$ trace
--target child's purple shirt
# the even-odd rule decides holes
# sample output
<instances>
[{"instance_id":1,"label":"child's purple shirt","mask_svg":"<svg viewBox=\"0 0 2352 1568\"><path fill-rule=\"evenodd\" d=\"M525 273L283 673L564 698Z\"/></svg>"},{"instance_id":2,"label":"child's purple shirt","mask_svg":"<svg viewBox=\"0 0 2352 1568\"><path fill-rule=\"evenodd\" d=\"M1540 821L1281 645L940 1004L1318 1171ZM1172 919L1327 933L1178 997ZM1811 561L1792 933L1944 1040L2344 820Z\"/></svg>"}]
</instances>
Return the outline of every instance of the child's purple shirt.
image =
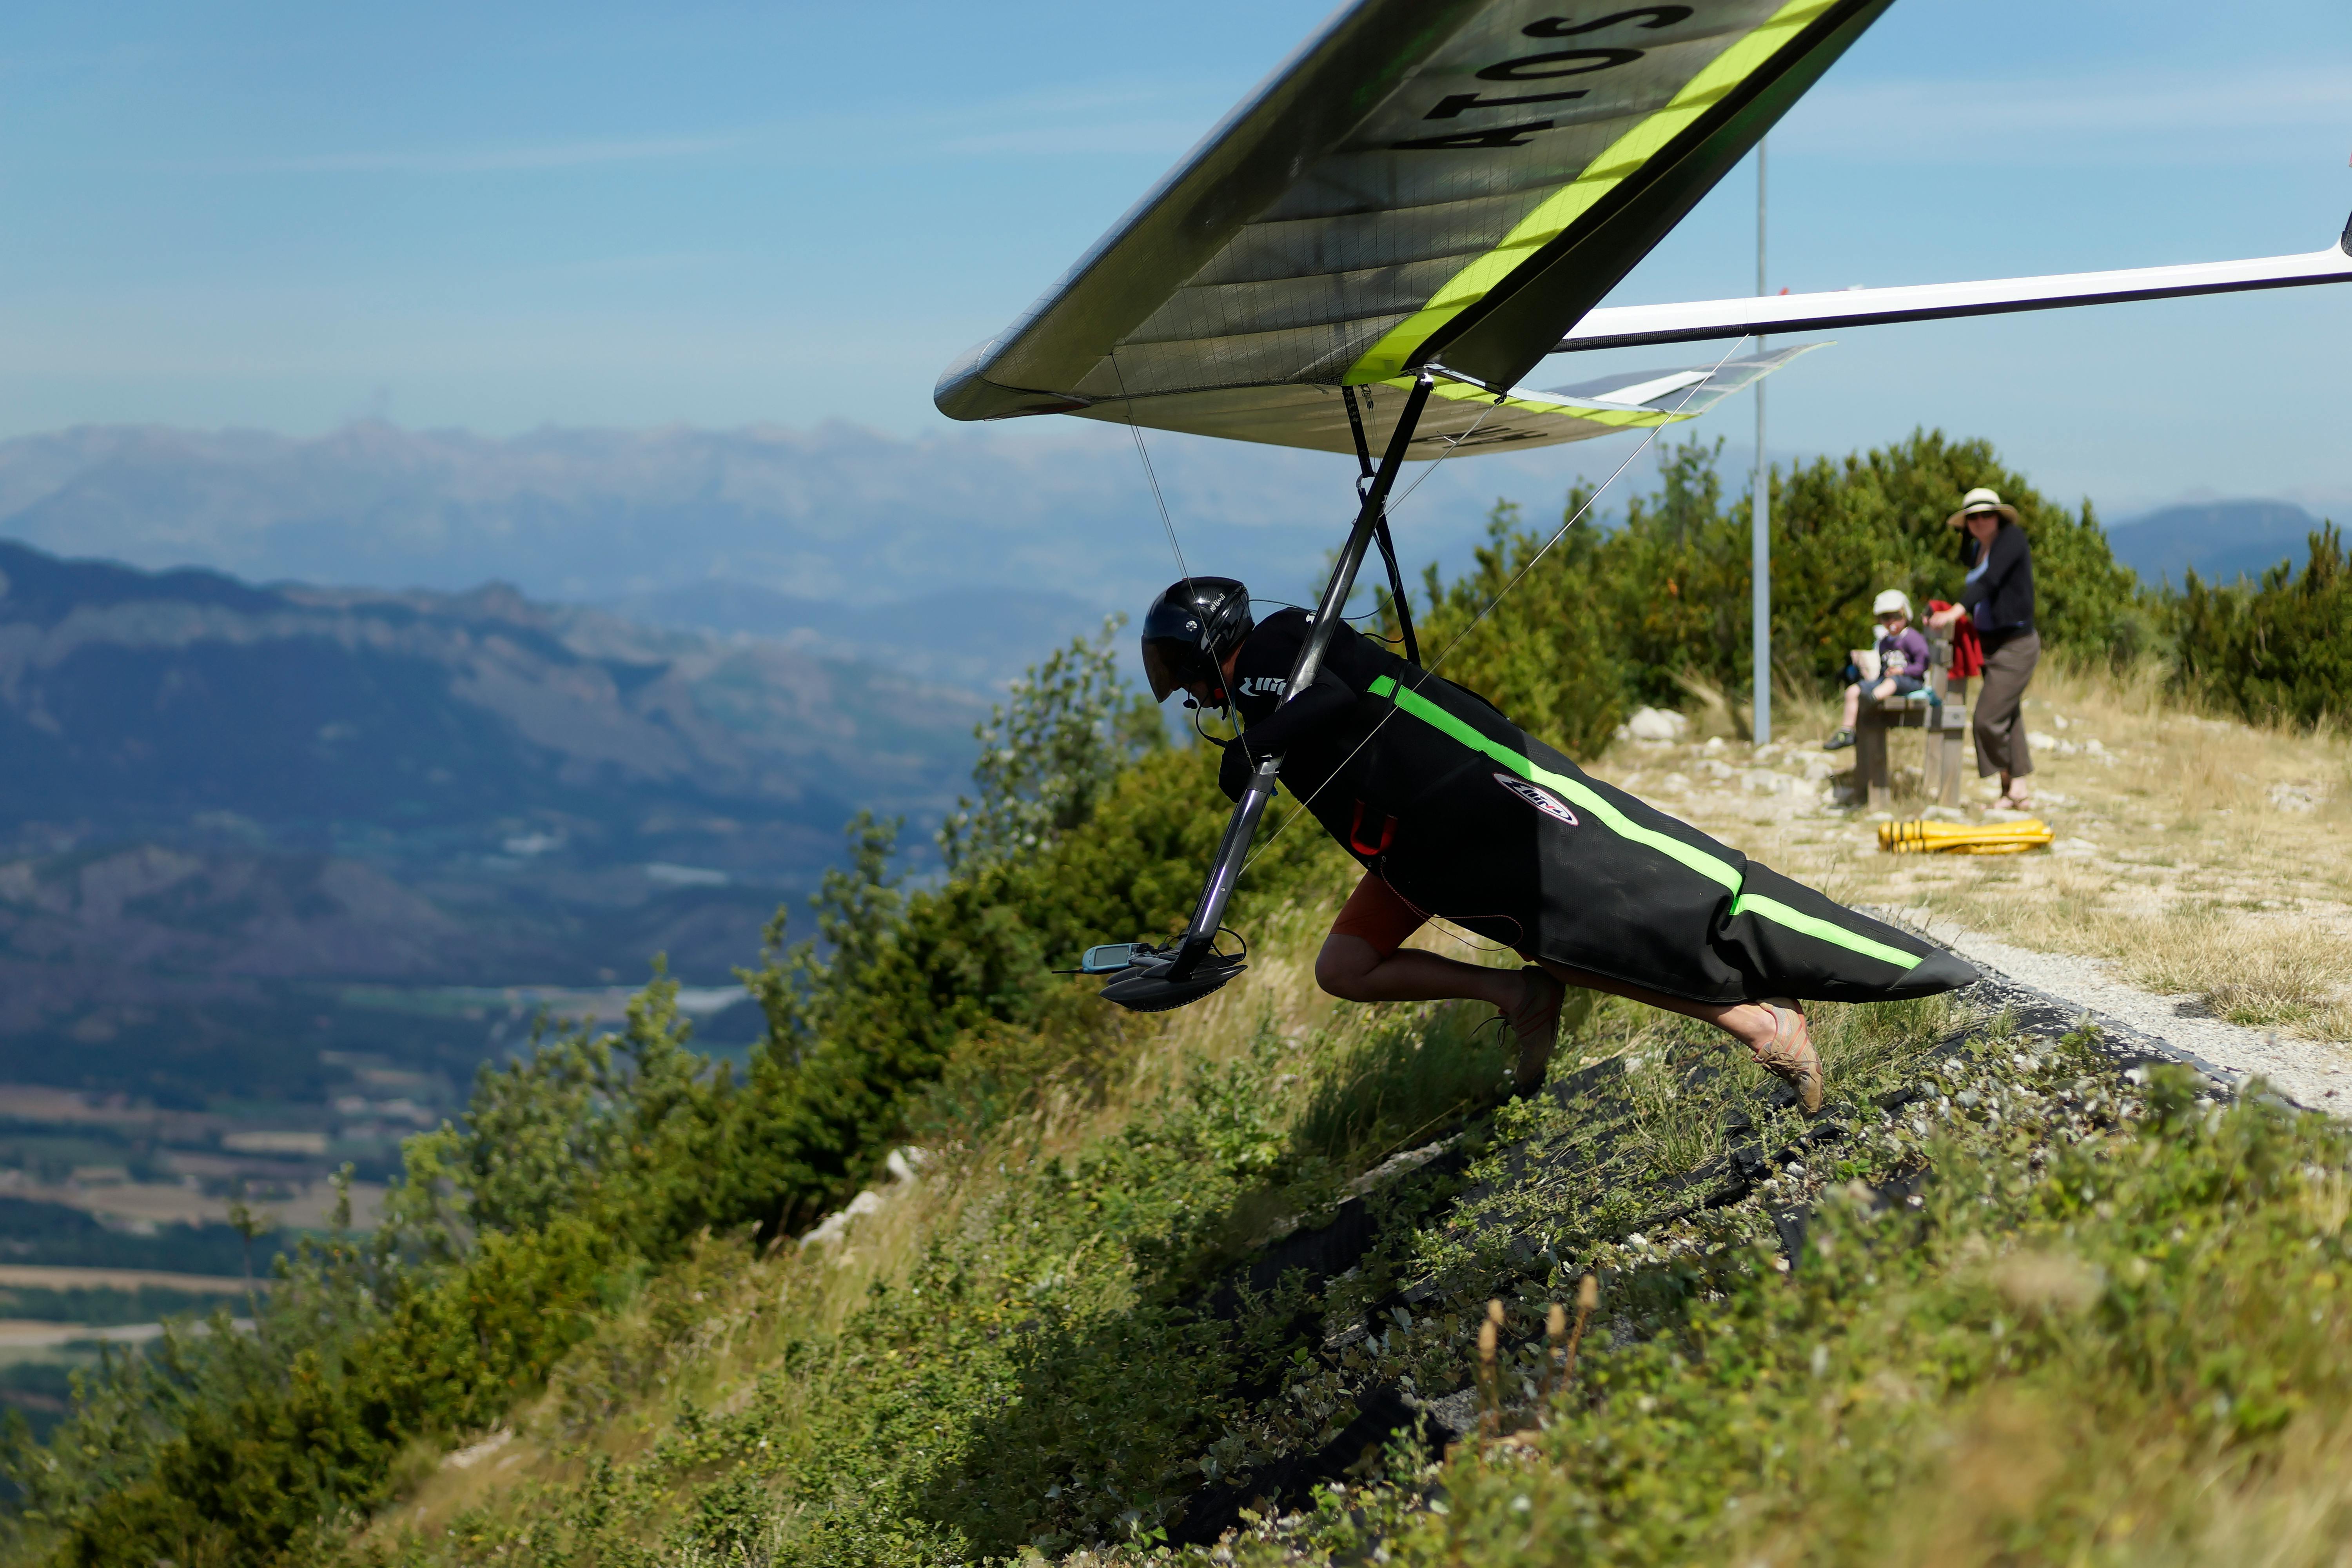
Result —
<instances>
[{"instance_id":1,"label":"child's purple shirt","mask_svg":"<svg viewBox=\"0 0 2352 1568\"><path fill-rule=\"evenodd\" d=\"M1928 668L1929 650L1924 636L1914 626L1907 626L1898 635L1881 635L1877 643L1882 677L1906 675L1924 679Z\"/></svg>"}]
</instances>

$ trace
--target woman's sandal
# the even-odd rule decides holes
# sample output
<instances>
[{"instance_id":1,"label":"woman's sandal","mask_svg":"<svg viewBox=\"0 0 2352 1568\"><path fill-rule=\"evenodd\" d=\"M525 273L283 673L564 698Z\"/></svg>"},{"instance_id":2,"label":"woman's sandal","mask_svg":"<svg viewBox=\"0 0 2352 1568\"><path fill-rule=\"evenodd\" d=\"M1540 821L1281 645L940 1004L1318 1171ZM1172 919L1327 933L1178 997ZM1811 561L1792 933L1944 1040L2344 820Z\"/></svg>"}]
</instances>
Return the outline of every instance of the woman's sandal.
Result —
<instances>
[{"instance_id":1,"label":"woman's sandal","mask_svg":"<svg viewBox=\"0 0 2352 1568\"><path fill-rule=\"evenodd\" d=\"M1518 1057L1514 1075L1515 1097L1525 1098L1541 1089L1556 1039L1567 987L1539 966L1528 965L1519 972L1524 983L1521 1002L1515 1007L1504 1009L1500 1015L1518 1043Z\"/></svg>"},{"instance_id":2,"label":"woman's sandal","mask_svg":"<svg viewBox=\"0 0 2352 1568\"><path fill-rule=\"evenodd\" d=\"M1819 1112L1822 1103L1824 1074L1820 1058L1810 1039L1809 1024L1800 1004L1789 998L1769 998L1758 1003L1771 1011L1777 1029L1770 1044L1752 1048L1753 1060L1794 1088L1802 1110L1809 1115Z\"/></svg>"}]
</instances>

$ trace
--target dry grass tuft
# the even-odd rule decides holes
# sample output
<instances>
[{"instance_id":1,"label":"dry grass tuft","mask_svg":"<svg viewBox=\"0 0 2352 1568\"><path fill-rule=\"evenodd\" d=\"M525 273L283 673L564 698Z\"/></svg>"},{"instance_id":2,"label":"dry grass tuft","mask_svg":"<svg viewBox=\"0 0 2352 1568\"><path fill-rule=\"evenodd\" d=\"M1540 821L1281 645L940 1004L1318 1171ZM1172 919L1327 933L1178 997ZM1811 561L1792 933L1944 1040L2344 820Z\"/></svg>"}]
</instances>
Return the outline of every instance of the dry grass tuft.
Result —
<instances>
[{"instance_id":1,"label":"dry grass tuft","mask_svg":"<svg viewBox=\"0 0 2352 1568\"><path fill-rule=\"evenodd\" d=\"M2175 919L2138 921L2140 941L2117 954L2140 982L2158 993L2193 994L2227 1020L2248 1026L2288 1026L2331 1039L2352 1038L2352 1008L2344 998L2344 984L2352 974L2352 941L2335 931L2286 921L2258 921L2191 910Z\"/></svg>"}]
</instances>

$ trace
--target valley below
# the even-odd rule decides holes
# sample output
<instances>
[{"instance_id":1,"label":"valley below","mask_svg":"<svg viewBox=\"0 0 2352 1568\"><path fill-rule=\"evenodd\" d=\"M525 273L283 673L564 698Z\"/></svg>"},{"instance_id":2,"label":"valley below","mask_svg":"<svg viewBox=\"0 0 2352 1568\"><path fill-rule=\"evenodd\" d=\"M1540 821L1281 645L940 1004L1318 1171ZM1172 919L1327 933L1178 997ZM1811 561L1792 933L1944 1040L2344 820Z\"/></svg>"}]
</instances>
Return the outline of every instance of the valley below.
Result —
<instances>
[{"instance_id":1,"label":"valley below","mask_svg":"<svg viewBox=\"0 0 2352 1568\"><path fill-rule=\"evenodd\" d=\"M524 1049L543 1027L614 1023L658 963L677 979L700 1047L740 1061L761 1019L733 973L759 962L762 929L781 906L793 912L789 941L807 937L806 896L843 855L842 826L859 807L903 820L908 869L923 874L932 836L967 772L982 694L779 638L645 626L612 613L537 603L499 584L459 595L256 585L207 571L151 573L0 544L0 1266L69 1272L41 1288L0 1285L0 1317L104 1327L215 1303L145 1275L239 1279L299 1235L331 1228L347 1171L351 1226L369 1226L404 1138L459 1113L479 1067ZM33 1329L32 1373L0 1368L0 1398L24 1394L37 1414L60 1352Z\"/></svg>"}]
</instances>

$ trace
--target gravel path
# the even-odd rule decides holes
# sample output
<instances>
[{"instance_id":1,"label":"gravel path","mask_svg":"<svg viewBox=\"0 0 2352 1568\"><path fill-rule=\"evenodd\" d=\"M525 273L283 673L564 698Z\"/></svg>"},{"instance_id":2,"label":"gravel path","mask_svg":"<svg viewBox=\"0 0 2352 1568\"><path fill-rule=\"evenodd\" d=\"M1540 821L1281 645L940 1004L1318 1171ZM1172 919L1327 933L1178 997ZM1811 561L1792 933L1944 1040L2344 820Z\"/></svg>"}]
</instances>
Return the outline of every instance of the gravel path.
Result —
<instances>
[{"instance_id":1,"label":"gravel path","mask_svg":"<svg viewBox=\"0 0 2352 1568\"><path fill-rule=\"evenodd\" d=\"M2124 1040L2181 1060L2236 1087L2257 1076L2296 1103L2338 1115L2352 1115L2352 1048L2232 1024L2211 1016L2195 998L2158 995L2123 982L2109 961L2046 953L2015 946L1948 923L1921 918L1919 911L1871 911L1931 939L2015 984L2092 1015L2104 1029Z\"/></svg>"}]
</instances>

